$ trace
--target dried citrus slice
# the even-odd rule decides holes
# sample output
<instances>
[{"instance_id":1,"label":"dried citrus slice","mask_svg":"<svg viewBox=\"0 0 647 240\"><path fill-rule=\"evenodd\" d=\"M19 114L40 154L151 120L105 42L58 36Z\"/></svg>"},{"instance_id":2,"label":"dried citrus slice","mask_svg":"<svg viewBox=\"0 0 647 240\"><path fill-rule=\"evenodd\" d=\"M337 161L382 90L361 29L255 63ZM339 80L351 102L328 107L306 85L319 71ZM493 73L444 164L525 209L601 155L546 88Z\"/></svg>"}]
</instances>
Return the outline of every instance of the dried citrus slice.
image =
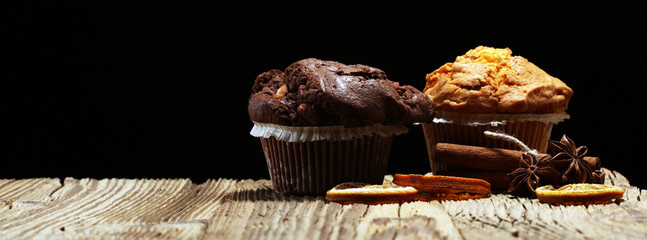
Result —
<instances>
[{"instance_id":1,"label":"dried citrus slice","mask_svg":"<svg viewBox=\"0 0 647 240\"><path fill-rule=\"evenodd\" d=\"M373 204L399 203L416 200L417 192L419 191L411 187L396 186L374 185L364 183L350 182L340 184L327 192L325 199L329 201L338 202L344 204L360 203Z\"/></svg>"},{"instance_id":2,"label":"dried citrus slice","mask_svg":"<svg viewBox=\"0 0 647 240\"><path fill-rule=\"evenodd\" d=\"M410 174L406 175L402 174L394 174L393 183L403 186L410 186L422 191L439 194L450 194L467 193L486 196L491 194L491 184L481 179L447 176L426 176L415 174Z\"/></svg>"},{"instance_id":3,"label":"dried citrus slice","mask_svg":"<svg viewBox=\"0 0 647 240\"><path fill-rule=\"evenodd\" d=\"M571 184L565 185L559 188L556 188L551 185L543 186L535 189L536 194L538 199L542 202L550 203L558 205L573 205L607 203L611 202L612 199L618 199L623 198L624 190L618 187L609 185L585 183L580 183L578 184Z\"/></svg>"}]
</instances>

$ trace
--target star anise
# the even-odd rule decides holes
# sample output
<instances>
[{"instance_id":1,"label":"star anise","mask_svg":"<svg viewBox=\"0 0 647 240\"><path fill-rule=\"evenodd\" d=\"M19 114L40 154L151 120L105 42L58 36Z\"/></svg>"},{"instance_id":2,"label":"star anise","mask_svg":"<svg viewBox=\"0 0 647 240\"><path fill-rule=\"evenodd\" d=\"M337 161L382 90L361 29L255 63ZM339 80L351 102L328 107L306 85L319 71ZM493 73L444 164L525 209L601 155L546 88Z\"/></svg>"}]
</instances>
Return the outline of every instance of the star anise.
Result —
<instances>
[{"instance_id":1,"label":"star anise","mask_svg":"<svg viewBox=\"0 0 647 240\"><path fill-rule=\"evenodd\" d=\"M584 158L588 150L586 146L577 147L572 139L568 138L564 133L560 141L555 141L551 140L550 154L553 156L551 160L556 169L563 173L561 180L563 184L574 183L603 183L605 174L597 169L588 162L584 160Z\"/></svg>"},{"instance_id":2,"label":"star anise","mask_svg":"<svg viewBox=\"0 0 647 240\"><path fill-rule=\"evenodd\" d=\"M592 183L603 184L604 184L605 177L605 173L598 169L599 170L594 170L594 172L592 174Z\"/></svg>"},{"instance_id":3,"label":"star anise","mask_svg":"<svg viewBox=\"0 0 647 240\"><path fill-rule=\"evenodd\" d=\"M534 157L524 152L521 159L519 168L507 175L513 179L509 189L508 188L508 193L518 196L535 196L535 189L540 186L558 183L561 175L558 171L551 166L551 158L547 155L538 160Z\"/></svg>"}]
</instances>

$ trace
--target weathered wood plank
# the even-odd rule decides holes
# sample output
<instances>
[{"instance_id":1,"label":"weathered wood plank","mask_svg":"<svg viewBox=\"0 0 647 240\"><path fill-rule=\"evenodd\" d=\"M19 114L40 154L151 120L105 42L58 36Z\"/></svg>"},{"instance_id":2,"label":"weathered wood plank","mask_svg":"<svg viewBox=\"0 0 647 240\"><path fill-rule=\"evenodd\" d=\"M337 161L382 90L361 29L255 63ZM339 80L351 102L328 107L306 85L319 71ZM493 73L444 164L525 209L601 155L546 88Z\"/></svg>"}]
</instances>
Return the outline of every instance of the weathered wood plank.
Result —
<instances>
[{"instance_id":1,"label":"weathered wood plank","mask_svg":"<svg viewBox=\"0 0 647 240\"><path fill-rule=\"evenodd\" d=\"M626 192L623 199L612 204L583 206L555 206L524 198L518 198L503 194L495 194L488 198L463 201L420 201L401 204L368 205L362 204L343 205L326 201L321 197L286 196L274 192L268 180L245 180L219 179L196 184L187 179L63 179L45 179L0 180L0 239L58 238L63 239L87 239L99 237L105 239L143 238L152 239L389 239L411 239L430 238L453 239L504 239L519 238L556 239L616 238L647 239L647 191L631 186L623 174L605 169L607 176L606 183L622 187ZM387 175L384 184L391 184L392 177Z\"/></svg>"},{"instance_id":2,"label":"weathered wood plank","mask_svg":"<svg viewBox=\"0 0 647 240\"><path fill-rule=\"evenodd\" d=\"M400 212L399 217L402 219L400 227L396 235L396 239L417 239L426 238L429 236L433 236L434 238L455 239L462 239L460 233L454 224L451 218L439 201L424 202L420 201L405 203L400 206Z\"/></svg>"},{"instance_id":3,"label":"weathered wood plank","mask_svg":"<svg viewBox=\"0 0 647 240\"><path fill-rule=\"evenodd\" d=\"M6 204L9 201L19 202L17 201L43 201L47 199L49 195L59 189L62 185L59 179L53 178L43 178L39 179L28 179L14 180L0 179L0 193L2 193L2 199Z\"/></svg>"},{"instance_id":4,"label":"weathered wood plank","mask_svg":"<svg viewBox=\"0 0 647 240\"><path fill-rule=\"evenodd\" d=\"M555 206L539 203L536 199L518 198L502 194L498 194L486 199L463 201L445 201L443 204L461 232L467 239L489 239L493 237L498 239L515 238L515 237L545 239L557 239L564 238L571 239L594 238L617 236L621 238L627 238L644 239L647 235L647 222L645 205L638 196L644 192L630 185L622 175L605 169L608 177L605 183L614 185L627 189L622 202L602 205L578 206Z\"/></svg>"},{"instance_id":5,"label":"weathered wood plank","mask_svg":"<svg viewBox=\"0 0 647 240\"><path fill-rule=\"evenodd\" d=\"M82 238L100 235L109 238L137 238L141 237L169 239L174 238L196 238L204 234L206 227L223 195L219 195L226 188L217 184L222 182L210 181L198 186L186 179L141 180L111 179L98 180L92 179L73 179L69 178L64 180L64 185L39 204L32 206L19 206L3 213L0 223L0 238L13 239L26 239L46 236L56 238ZM0 196L4 200L5 193L0 191Z\"/></svg>"}]
</instances>

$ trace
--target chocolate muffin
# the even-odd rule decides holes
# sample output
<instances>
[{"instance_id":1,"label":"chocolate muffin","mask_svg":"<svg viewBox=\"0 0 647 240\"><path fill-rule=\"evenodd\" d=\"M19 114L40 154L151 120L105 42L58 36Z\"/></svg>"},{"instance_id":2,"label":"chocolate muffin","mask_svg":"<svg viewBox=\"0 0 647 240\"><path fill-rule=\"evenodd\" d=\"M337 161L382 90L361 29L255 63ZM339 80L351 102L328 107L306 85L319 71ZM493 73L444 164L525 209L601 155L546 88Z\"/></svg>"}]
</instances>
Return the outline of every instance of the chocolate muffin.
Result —
<instances>
[{"instance_id":1,"label":"chocolate muffin","mask_svg":"<svg viewBox=\"0 0 647 240\"><path fill-rule=\"evenodd\" d=\"M312 58L308 58L294 63L287 67L284 72L277 70L271 70L261 74L257 78L253 87L248 107L249 114L252 121L291 126L318 126L341 125L348 127L368 126L375 124L389 125L428 121L432 118L432 103L423 93L411 86L401 86L396 82L390 81L382 70L364 65L346 65L333 61L325 61Z\"/></svg>"},{"instance_id":2,"label":"chocolate muffin","mask_svg":"<svg viewBox=\"0 0 647 240\"><path fill-rule=\"evenodd\" d=\"M381 183L385 172L393 136L405 133L409 130L403 125L418 122L430 122L433 118L433 104L425 94L411 86L401 86L398 82L390 81L382 70L360 64L348 65L337 62L308 58L296 62L287 67L285 71L271 70L259 75L254 83L248 106L249 115L254 124L251 135L260 138L274 187L277 192L316 195L323 194L329 189L343 182L352 182Z\"/></svg>"}]
</instances>

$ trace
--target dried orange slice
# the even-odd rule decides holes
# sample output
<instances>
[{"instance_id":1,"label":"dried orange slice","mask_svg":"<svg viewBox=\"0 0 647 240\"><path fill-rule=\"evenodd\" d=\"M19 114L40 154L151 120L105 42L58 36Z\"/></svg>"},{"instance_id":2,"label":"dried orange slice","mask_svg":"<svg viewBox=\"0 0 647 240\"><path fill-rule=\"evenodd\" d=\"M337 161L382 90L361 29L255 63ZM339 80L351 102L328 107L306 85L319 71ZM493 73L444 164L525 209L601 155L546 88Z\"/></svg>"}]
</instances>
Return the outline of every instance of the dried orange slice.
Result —
<instances>
[{"instance_id":1,"label":"dried orange slice","mask_svg":"<svg viewBox=\"0 0 647 240\"><path fill-rule=\"evenodd\" d=\"M410 186L422 191L439 194L450 194L467 193L487 196L491 194L491 187L489 182L480 179L448 176L426 176L415 174L410 174L406 175L402 174L394 174L393 183L403 186Z\"/></svg>"},{"instance_id":2,"label":"dried orange slice","mask_svg":"<svg viewBox=\"0 0 647 240\"><path fill-rule=\"evenodd\" d=\"M618 199L623 198L624 190L618 187L609 185L585 183L581 183L579 184L571 184L565 185L559 188L556 188L551 185L543 186L536 189L535 190L537 197L540 201L557 205L572 205L610 203L612 199Z\"/></svg>"},{"instance_id":3,"label":"dried orange slice","mask_svg":"<svg viewBox=\"0 0 647 240\"><path fill-rule=\"evenodd\" d=\"M411 187L396 186L374 185L364 183L350 182L340 184L327 192L325 199L329 201L338 202L343 204L362 203L375 205L376 204L399 203L416 200L417 192L419 191Z\"/></svg>"}]
</instances>

